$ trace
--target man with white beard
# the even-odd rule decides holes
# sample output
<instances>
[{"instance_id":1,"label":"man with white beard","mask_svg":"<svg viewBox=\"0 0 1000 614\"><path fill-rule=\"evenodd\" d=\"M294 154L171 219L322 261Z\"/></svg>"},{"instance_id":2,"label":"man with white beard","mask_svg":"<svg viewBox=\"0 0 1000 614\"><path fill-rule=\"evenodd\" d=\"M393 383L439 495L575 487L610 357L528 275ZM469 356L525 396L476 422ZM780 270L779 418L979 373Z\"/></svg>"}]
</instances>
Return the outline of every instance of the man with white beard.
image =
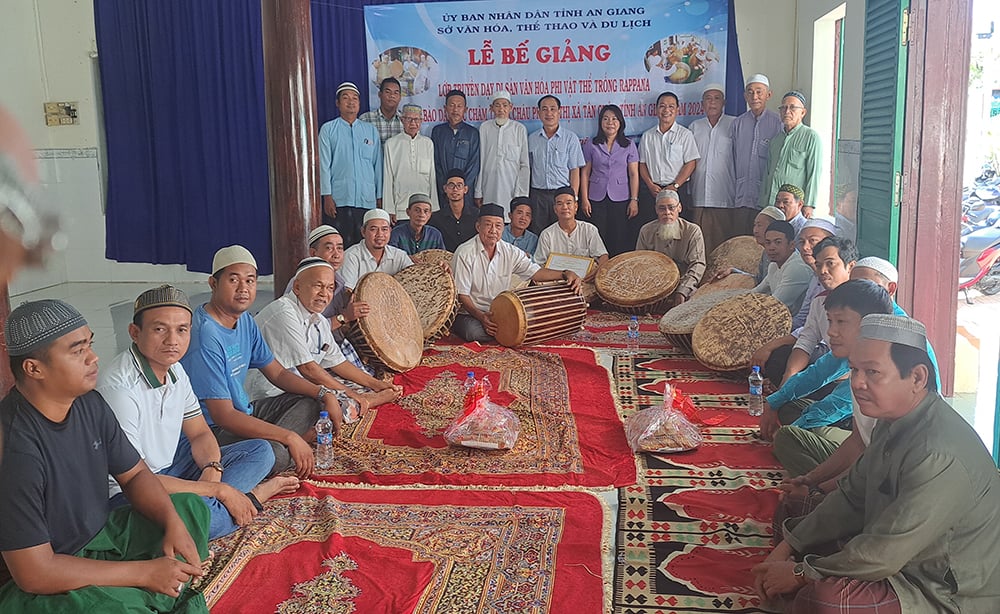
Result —
<instances>
[{"instance_id":1,"label":"man with white beard","mask_svg":"<svg viewBox=\"0 0 1000 614\"><path fill-rule=\"evenodd\" d=\"M698 225L680 218L681 204L677 192L670 189L663 189L658 192L655 203L657 219L646 224L640 229L635 250L653 250L667 255L674 261L680 270L681 278L677 288L670 298L668 309L680 304L687 299L700 282L706 267L706 256L702 232Z\"/></svg>"}]
</instances>

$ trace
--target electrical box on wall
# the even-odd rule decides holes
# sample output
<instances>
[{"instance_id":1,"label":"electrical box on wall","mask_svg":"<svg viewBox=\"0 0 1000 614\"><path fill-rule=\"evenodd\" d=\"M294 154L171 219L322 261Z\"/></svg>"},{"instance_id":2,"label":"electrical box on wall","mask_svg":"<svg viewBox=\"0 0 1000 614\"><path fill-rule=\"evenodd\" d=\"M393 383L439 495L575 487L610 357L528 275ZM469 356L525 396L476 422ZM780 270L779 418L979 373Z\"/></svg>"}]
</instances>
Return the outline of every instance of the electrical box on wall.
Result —
<instances>
[{"instance_id":1,"label":"electrical box on wall","mask_svg":"<svg viewBox=\"0 0 1000 614\"><path fill-rule=\"evenodd\" d=\"M79 121L77 108L79 104L75 101L70 102L48 102L44 103L45 122L47 126L78 125Z\"/></svg>"}]
</instances>

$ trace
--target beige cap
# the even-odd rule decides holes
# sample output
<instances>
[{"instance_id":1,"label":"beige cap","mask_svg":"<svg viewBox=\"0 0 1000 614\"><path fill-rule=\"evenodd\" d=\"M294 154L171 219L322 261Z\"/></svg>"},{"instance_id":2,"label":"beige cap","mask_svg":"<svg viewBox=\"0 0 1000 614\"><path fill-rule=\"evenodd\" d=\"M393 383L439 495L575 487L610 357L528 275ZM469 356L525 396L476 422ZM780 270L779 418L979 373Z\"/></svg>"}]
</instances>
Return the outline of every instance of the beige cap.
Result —
<instances>
[{"instance_id":1,"label":"beige cap","mask_svg":"<svg viewBox=\"0 0 1000 614\"><path fill-rule=\"evenodd\" d=\"M251 253L245 247L238 245L232 245L218 250L213 258L212 273L213 275L225 268L234 264L248 264L252 266L256 269L257 265L256 261Z\"/></svg>"}]
</instances>

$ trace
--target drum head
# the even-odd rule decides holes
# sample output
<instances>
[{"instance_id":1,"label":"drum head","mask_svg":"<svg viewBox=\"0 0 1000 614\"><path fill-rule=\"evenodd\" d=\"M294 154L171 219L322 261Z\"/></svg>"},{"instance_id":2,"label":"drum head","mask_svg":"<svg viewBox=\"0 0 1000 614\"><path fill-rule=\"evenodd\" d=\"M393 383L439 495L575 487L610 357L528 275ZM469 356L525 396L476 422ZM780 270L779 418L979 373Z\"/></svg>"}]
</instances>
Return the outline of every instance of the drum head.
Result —
<instances>
[{"instance_id":1,"label":"drum head","mask_svg":"<svg viewBox=\"0 0 1000 614\"><path fill-rule=\"evenodd\" d=\"M765 344L779 337L786 335L791 331L792 318L786 306L772 296L756 293L748 293L725 300L708 311L695 327L692 336L692 344L695 357L704 365L717 371L736 371L749 368L752 353Z\"/></svg>"},{"instance_id":2,"label":"drum head","mask_svg":"<svg viewBox=\"0 0 1000 614\"><path fill-rule=\"evenodd\" d=\"M601 298L614 305L626 307L637 307L655 303L669 296L676 288L680 279L679 269L672 259L664 254L649 250L640 250L621 254L612 258L599 268L595 277L596 289Z\"/></svg>"},{"instance_id":3,"label":"drum head","mask_svg":"<svg viewBox=\"0 0 1000 614\"><path fill-rule=\"evenodd\" d=\"M527 316L520 300L514 291L504 291L495 297L490 307L491 318L498 326L496 337L497 342L506 347L517 347L523 343L527 332Z\"/></svg>"},{"instance_id":4,"label":"drum head","mask_svg":"<svg viewBox=\"0 0 1000 614\"><path fill-rule=\"evenodd\" d=\"M447 250L435 249L429 249L417 253L410 256L411 260L416 264L437 264L441 262L445 262L451 264L453 253Z\"/></svg>"},{"instance_id":5,"label":"drum head","mask_svg":"<svg viewBox=\"0 0 1000 614\"><path fill-rule=\"evenodd\" d=\"M699 287L692 293L691 298L695 298L707 294L723 290L740 289L753 289L756 285L756 281L751 275L735 274L730 274L722 279Z\"/></svg>"},{"instance_id":6,"label":"drum head","mask_svg":"<svg viewBox=\"0 0 1000 614\"><path fill-rule=\"evenodd\" d=\"M457 308L455 283L452 277L437 264L415 264L399 272L394 277L403 287L414 303L421 323L424 340L431 340L446 335L453 322Z\"/></svg>"},{"instance_id":7,"label":"drum head","mask_svg":"<svg viewBox=\"0 0 1000 614\"><path fill-rule=\"evenodd\" d=\"M420 362L424 346L423 329L415 305L401 284L388 274L381 272L371 272L360 279L354 293L357 301L369 303L370 308L369 315L358 319L358 326L377 358L393 371L404 372L416 367Z\"/></svg>"},{"instance_id":8,"label":"drum head","mask_svg":"<svg viewBox=\"0 0 1000 614\"><path fill-rule=\"evenodd\" d=\"M763 249L752 236L738 236L725 241L713 250L707 259L706 270L702 280L712 280L720 270L728 268L736 268L749 273L756 273L763 253Z\"/></svg>"}]
</instances>

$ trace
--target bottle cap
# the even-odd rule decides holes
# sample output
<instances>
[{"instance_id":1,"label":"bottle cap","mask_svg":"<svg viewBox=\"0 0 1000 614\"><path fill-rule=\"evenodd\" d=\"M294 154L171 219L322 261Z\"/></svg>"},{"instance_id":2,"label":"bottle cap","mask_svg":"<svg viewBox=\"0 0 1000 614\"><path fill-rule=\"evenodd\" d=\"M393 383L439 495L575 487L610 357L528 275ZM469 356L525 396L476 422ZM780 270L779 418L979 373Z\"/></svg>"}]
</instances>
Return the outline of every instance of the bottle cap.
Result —
<instances>
[{"instance_id":1,"label":"bottle cap","mask_svg":"<svg viewBox=\"0 0 1000 614\"><path fill-rule=\"evenodd\" d=\"M326 410L322 410L319 414L320 419L329 418L329 415L327 411Z\"/></svg>"},{"instance_id":2,"label":"bottle cap","mask_svg":"<svg viewBox=\"0 0 1000 614\"><path fill-rule=\"evenodd\" d=\"M753 365L752 371L755 373L759 373L760 369L760 367L756 365L754 367Z\"/></svg>"},{"instance_id":3,"label":"bottle cap","mask_svg":"<svg viewBox=\"0 0 1000 614\"><path fill-rule=\"evenodd\" d=\"M467 377L475 377L475 375L474 371L468 371L467 373Z\"/></svg>"}]
</instances>

